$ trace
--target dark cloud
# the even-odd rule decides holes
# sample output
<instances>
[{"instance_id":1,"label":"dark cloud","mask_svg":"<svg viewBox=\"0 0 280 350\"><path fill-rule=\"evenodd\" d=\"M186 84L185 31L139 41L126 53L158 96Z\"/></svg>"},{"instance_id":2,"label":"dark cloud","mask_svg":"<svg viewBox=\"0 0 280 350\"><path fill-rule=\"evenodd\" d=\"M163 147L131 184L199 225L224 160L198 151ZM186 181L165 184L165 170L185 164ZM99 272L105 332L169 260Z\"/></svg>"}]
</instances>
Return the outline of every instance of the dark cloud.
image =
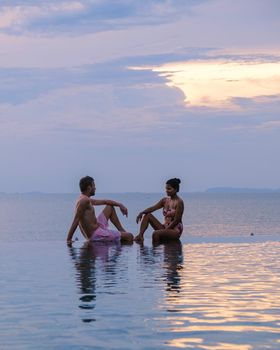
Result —
<instances>
[{"instance_id":1,"label":"dark cloud","mask_svg":"<svg viewBox=\"0 0 280 350\"><path fill-rule=\"evenodd\" d=\"M159 78L155 73L148 71L141 72L137 71L129 70L122 66L118 65L114 65L110 64L104 64L83 66L76 69L0 69L0 78L1 82L0 91L0 104L18 104L23 103L55 90L65 88L70 86L108 84L124 86L143 83L149 81L163 81L163 78Z\"/></svg>"},{"instance_id":2,"label":"dark cloud","mask_svg":"<svg viewBox=\"0 0 280 350\"><path fill-rule=\"evenodd\" d=\"M81 66L70 69L64 68L46 69L32 68L28 69L20 68L15 69L9 68L0 68L0 75L1 84L0 89L0 104L19 104L28 101L55 90L65 88L70 86L108 84L123 87L148 83L164 83L166 79L149 70L143 70L139 71L128 68L132 66L155 65L171 61L175 61L205 57L205 53L208 49L191 48L180 54L169 53L169 54L126 57L116 60L98 64Z\"/></svg>"}]
</instances>

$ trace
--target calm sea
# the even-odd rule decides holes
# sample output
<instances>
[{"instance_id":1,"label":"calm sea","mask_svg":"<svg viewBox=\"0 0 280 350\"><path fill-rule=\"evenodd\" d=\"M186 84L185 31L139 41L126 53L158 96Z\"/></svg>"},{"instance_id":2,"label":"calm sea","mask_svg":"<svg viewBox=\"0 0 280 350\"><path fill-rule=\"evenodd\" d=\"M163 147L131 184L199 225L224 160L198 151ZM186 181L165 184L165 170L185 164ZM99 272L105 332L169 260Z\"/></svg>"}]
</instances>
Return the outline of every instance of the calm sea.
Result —
<instances>
[{"instance_id":1,"label":"calm sea","mask_svg":"<svg viewBox=\"0 0 280 350\"><path fill-rule=\"evenodd\" d=\"M271 235L280 234L280 194L204 194L182 194L181 197L185 200L184 231L183 240L189 236L203 237L216 236L224 237L241 236L247 236L253 233L257 235ZM23 194L6 195L0 194L0 237L2 241L29 241L64 240L73 216L75 201L78 195L70 194ZM96 198L107 198L119 201L129 208L129 218L121 217L122 223L127 230L135 234L139 231L135 219L138 212L155 203L161 198L161 194L127 194L111 194L97 195ZM157 213L158 218L162 219L161 211ZM81 235L77 234L77 239L82 239ZM101 207L97 207L97 212L101 210Z\"/></svg>"},{"instance_id":2,"label":"calm sea","mask_svg":"<svg viewBox=\"0 0 280 350\"><path fill-rule=\"evenodd\" d=\"M78 240L69 248L64 242L72 219L76 195L43 194L9 195L1 194L0 199L0 309L0 350L121 349L196 349L225 350L280 349L280 194L182 194L185 201L184 231L181 242L152 246L150 230L143 245L96 244L88 246L79 232L75 236ZM122 202L129 208L129 218L121 218L124 225L131 233L137 234L136 213L162 198L160 194L109 194L96 196L114 199Z\"/></svg>"}]
</instances>

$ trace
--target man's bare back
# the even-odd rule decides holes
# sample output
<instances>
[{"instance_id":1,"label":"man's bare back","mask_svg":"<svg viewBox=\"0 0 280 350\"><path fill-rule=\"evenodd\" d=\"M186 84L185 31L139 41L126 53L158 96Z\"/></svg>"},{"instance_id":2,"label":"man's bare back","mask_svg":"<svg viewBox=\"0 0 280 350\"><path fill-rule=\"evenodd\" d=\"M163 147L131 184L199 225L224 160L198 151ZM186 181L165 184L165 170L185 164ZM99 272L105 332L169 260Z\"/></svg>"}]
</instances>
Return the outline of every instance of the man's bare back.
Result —
<instances>
[{"instance_id":1,"label":"man's bare back","mask_svg":"<svg viewBox=\"0 0 280 350\"><path fill-rule=\"evenodd\" d=\"M81 210L81 213L79 223L79 227L82 233L85 237L87 239L89 239L94 231L98 228L99 225L96 218L94 206L92 204L90 198L82 194L79 198L76 205L76 213Z\"/></svg>"}]
</instances>

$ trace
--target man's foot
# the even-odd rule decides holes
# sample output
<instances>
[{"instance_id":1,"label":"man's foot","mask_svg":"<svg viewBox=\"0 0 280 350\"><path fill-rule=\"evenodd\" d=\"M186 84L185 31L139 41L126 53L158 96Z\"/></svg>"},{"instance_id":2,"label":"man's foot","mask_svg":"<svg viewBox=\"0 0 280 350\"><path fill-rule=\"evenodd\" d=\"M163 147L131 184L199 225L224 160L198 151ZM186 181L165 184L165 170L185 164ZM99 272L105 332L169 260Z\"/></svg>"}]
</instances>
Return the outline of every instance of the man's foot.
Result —
<instances>
[{"instance_id":1,"label":"man's foot","mask_svg":"<svg viewBox=\"0 0 280 350\"><path fill-rule=\"evenodd\" d=\"M134 241L139 242L137 243L142 243L144 240L144 236L142 234L138 234L134 239Z\"/></svg>"},{"instance_id":2,"label":"man's foot","mask_svg":"<svg viewBox=\"0 0 280 350\"><path fill-rule=\"evenodd\" d=\"M121 232L121 242L132 243L133 243L134 238L132 234L124 231L125 232Z\"/></svg>"}]
</instances>

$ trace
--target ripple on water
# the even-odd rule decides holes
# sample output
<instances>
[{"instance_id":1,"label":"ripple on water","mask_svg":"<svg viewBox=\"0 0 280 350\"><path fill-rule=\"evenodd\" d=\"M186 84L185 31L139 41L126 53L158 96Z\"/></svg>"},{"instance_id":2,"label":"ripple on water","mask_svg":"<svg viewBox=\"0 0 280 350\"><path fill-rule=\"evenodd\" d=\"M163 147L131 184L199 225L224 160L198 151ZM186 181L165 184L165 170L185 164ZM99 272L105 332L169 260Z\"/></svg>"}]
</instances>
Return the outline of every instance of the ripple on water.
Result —
<instances>
[{"instance_id":1,"label":"ripple on water","mask_svg":"<svg viewBox=\"0 0 280 350\"><path fill-rule=\"evenodd\" d=\"M179 348L225 350L259 350L280 348L280 261L280 243L276 242L233 244L210 243L206 244L167 244L154 247L149 243L142 247L138 245L128 246L112 245L78 246L66 249L65 245L25 245L25 250L22 245L11 244L0 248L0 276L2 283L0 303L1 309L0 328L1 350L63 349L172 349Z\"/></svg>"},{"instance_id":2,"label":"ripple on water","mask_svg":"<svg viewBox=\"0 0 280 350\"><path fill-rule=\"evenodd\" d=\"M175 347L206 349L279 349L280 330L279 326L280 304L278 296L280 291L280 265L275 253L280 251L280 245L276 242L257 244L242 244L236 245L222 244L188 245L184 247L184 268L180 272L180 297L172 291L168 290L168 294L165 300L165 304L169 314L162 317L158 320L160 329L174 334L173 339L168 340L167 345Z\"/></svg>"}]
</instances>

